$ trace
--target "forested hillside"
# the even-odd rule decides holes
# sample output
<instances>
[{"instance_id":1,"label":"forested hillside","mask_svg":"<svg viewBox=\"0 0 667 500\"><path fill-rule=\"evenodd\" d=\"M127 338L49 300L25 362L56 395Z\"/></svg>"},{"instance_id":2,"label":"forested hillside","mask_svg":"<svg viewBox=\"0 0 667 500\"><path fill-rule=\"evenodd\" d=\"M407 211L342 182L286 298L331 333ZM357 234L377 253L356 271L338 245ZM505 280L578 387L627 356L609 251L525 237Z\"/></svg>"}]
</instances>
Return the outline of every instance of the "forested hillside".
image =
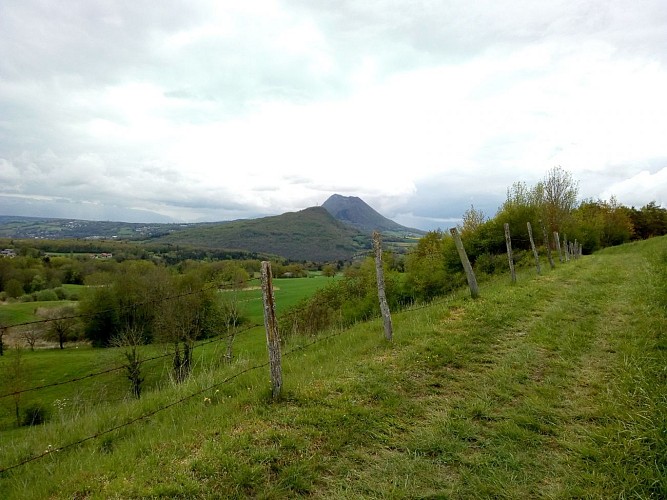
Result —
<instances>
[{"instance_id":1,"label":"forested hillside","mask_svg":"<svg viewBox=\"0 0 667 500\"><path fill-rule=\"evenodd\" d=\"M281 215L248 220L240 220L212 226L190 228L156 239L161 243L185 244L208 248L242 249L255 252L269 253L295 260L306 260L323 262L349 259L361 250L369 248L370 242L369 236L336 220L322 207L312 207L296 212L290 212Z\"/></svg>"}]
</instances>

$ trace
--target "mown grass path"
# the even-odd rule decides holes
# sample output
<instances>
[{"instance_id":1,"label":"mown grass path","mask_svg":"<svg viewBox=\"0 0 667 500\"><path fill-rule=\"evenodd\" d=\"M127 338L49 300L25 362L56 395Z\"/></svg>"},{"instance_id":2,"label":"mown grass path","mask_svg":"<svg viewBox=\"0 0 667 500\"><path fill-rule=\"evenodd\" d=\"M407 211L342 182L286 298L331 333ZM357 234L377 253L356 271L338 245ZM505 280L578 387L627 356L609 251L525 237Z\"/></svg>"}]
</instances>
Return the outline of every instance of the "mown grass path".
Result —
<instances>
[{"instance_id":1,"label":"mown grass path","mask_svg":"<svg viewBox=\"0 0 667 500\"><path fill-rule=\"evenodd\" d=\"M338 498L667 498L667 238L663 238L608 251L565 264L542 276L520 275L516 286L503 279L481 285L482 298L471 301L463 291L430 306L394 315L394 343L383 342L380 321L363 324L284 358L285 395L279 402L268 401L268 377L264 370L252 372L221 388L208 405L197 401L151 418L150 422L42 463L31 464L0 479L8 497L117 498L179 497L186 498L292 498L299 496Z\"/></svg>"}]
</instances>

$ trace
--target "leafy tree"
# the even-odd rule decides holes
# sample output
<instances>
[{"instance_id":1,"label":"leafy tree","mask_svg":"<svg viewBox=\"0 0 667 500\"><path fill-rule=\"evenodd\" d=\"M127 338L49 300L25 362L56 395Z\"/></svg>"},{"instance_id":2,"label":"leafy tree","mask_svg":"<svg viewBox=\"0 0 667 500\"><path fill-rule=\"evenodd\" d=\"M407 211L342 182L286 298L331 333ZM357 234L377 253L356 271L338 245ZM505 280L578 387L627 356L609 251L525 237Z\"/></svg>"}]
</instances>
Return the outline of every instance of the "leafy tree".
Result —
<instances>
[{"instance_id":1,"label":"leafy tree","mask_svg":"<svg viewBox=\"0 0 667 500\"><path fill-rule=\"evenodd\" d=\"M174 355L173 364L175 381L181 382L188 376L192 368L192 353L195 341L218 333L218 328L220 324L221 313L216 290L202 282L192 275L187 275L175 278L172 297L157 304L154 322L156 337L160 341L170 343L174 346Z\"/></svg>"},{"instance_id":2,"label":"leafy tree","mask_svg":"<svg viewBox=\"0 0 667 500\"><path fill-rule=\"evenodd\" d=\"M643 239L667 234L667 209L657 205L655 201L652 201L640 209L636 217L632 218L638 221L635 225L639 230L639 236Z\"/></svg>"},{"instance_id":3,"label":"leafy tree","mask_svg":"<svg viewBox=\"0 0 667 500\"><path fill-rule=\"evenodd\" d=\"M83 297L80 303L81 312L85 319L84 330L87 338L91 340L94 346L105 347L109 345L111 339L121 334L123 330L129 327L135 327L142 331L150 342L154 333L154 320L158 310L158 304L172 293L171 275L167 269L145 261L126 261L120 265L117 273L102 273L91 276L97 285L90 293Z\"/></svg>"},{"instance_id":4,"label":"leafy tree","mask_svg":"<svg viewBox=\"0 0 667 500\"><path fill-rule=\"evenodd\" d=\"M449 283L451 283L444 258L445 239L440 231L431 231L420 239L415 249L406 258L406 270L408 274L408 284L415 298L421 300L429 300L443 293L450 288Z\"/></svg>"},{"instance_id":5,"label":"leafy tree","mask_svg":"<svg viewBox=\"0 0 667 500\"><path fill-rule=\"evenodd\" d=\"M328 277L334 277L336 274L336 268L331 264L327 264L322 267L322 272L323 276Z\"/></svg>"},{"instance_id":6,"label":"leafy tree","mask_svg":"<svg viewBox=\"0 0 667 500\"><path fill-rule=\"evenodd\" d=\"M123 326L120 312L116 298L115 290L110 286L104 286L94 289L94 293L88 293L80 303L80 311L84 320L84 334L91 342L94 347L106 347L110 345L111 339L119 334Z\"/></svg>"},{"instance_id":7,"label":"leafy tree","mask_svg":"<svg viewBox=\"0 0 667 500\"><path fill-rule=\"evenodd\" d=\"M7 294L9 298L18 298L24 294L24 290L22 285L20 281L15 278L11 278L13 279L9 279L5 285L4 289Z\"/></svg>"}]
</instances>

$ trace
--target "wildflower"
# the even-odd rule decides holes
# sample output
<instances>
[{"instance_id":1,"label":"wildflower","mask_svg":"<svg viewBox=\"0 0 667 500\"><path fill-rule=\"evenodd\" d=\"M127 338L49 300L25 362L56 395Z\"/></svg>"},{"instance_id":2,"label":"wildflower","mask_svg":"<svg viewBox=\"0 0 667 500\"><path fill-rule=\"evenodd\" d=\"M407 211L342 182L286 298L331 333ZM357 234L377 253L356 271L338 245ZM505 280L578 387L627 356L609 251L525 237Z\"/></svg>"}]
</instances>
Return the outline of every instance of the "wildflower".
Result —
<instances>
[{"instance_id":1,"label":"wildflower","mask_svg":"<svg viewBox=\"0 0 667 500\"><path fill-rule=\"evenodd\" d=\"M204 402L205 404L209 404L211 403L211 399L207 397L204 397Z\"/></svg>"}]
</instances>

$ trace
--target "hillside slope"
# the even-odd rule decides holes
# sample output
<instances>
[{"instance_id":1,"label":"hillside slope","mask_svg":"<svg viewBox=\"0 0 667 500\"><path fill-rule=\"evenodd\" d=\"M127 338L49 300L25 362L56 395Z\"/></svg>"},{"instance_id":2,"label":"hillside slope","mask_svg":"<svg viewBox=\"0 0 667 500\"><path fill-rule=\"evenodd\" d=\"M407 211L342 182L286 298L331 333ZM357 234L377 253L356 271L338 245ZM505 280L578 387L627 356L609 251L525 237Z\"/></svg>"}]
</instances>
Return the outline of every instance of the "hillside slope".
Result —
<instances>
[{"instance_id":1,"label":"hillside slope","mask_svg":"<svg viewBox=\"0 0 667 500\"><path fill-rule=\"evenodd\" d=\"M330 214L338 220L354 227L368 234L376 230L398 236L404 236L424 234L424 231L403 226L383 216L358 197L352 196L343 196L338 194L334 194L327 199L322 205Z\"/></svg>"},{"instance_id":2,"label":"hillside slope","mask_svg":"<svg viewBox=\"0 0 667 500\"><path fill-rule=\"evenodd\" d=\"M370 246L369 238L356 229L349 227L334 219L323 207L312 207L296 212L290 212L276 216L189 227L152 241L212 248L241 249L253 252L273 254L294 260L329 261L348 259L357 252Z\"/></svg>"},{"instance_id":3,"label":"hillside slope","mask_svg":"<svg viewBox=\"0 0 667 500\"><path fill-rule=\"evenodd\" d=\"M39 427L0 448L0 466L91 435L135 419L133 424L0 474L0 489L6 498L293 498L307 495L323 498L667 498L667 380L664 375L667 358L666 278L667 238L657 238L563 264L539 277L525 270L513 286L506 277L483 283L481 299L471 300L465 290L429 305L394 315L394 343L386 344L378 319L316 339L291 339L285 344L283 398L271 402L263 330L253 332L254 346L240 352L234 363L213 367L201 376L103 416Z\"/></svg>"}]
</instances>

